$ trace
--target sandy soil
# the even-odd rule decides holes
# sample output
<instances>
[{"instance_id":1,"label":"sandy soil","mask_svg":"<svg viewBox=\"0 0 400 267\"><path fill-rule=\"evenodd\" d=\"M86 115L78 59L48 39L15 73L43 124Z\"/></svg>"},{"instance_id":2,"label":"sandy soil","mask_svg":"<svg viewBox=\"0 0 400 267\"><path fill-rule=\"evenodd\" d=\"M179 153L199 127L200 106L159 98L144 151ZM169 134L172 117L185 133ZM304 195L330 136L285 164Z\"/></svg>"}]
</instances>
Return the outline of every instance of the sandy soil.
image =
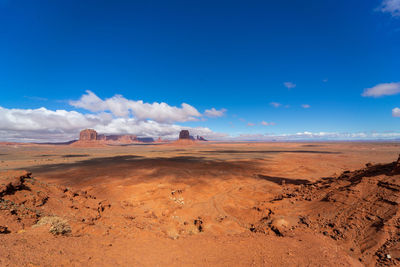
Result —
<instances>
[{"instance_id":1,"label":"sandy soil","mask_svg":"<svg viewBox=\"0 0 400 267\"><path fill-rule=\"evenodd\" d=\"M398 212L400 177L393 161L397 160L400 144L392 143L203 143L197 144L173 144L85 147L42 145L0 144L0 223L0 266L199 266L363 266L400 265L400 221Z\"/></svg>"}]
</instances>

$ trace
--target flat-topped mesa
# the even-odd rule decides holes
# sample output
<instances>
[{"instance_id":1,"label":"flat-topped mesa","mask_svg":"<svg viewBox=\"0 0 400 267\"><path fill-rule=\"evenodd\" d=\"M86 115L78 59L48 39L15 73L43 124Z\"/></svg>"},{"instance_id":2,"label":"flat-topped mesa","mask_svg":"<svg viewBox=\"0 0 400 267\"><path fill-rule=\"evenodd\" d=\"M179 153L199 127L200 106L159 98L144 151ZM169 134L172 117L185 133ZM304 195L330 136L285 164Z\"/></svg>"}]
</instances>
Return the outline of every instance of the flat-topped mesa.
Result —
<instances>
[{"instance_id":1,"label":"flat-topped mesa","mask_svg":"<svg viewBox=\"0 0 400 267\"><path fill-rule=\"evenodd\" d=\"M117 142L126 143L138 142L138 139L136 135L112 135L108 136L105 136L105 140L108 141L113 141Z\"/></svg>"},{"instance_id":2,"label":"flat-topped mesa","mask_svg":"<svg viewBox=\"0 0 400 267\"><path fill-rule=\"evenodd\" d=\"M179 138L180 140L182 139L186 140L190 140L190 138L191 140L190 135L188 130L181 130L179 134Z\"/></svg>"},{"instance_id":3,"label":"flat-topped mesa","mask_svg":"<svg viewBox=\"0 0 400 267\"><path fill-rule=\"evenodd\" d=\"M138 142L138 139L136 135L122 135L121 137L120 135L119 141L128 143L133 142Z\"/></svg>"},{"instance_id":4,"label":"flat-topped mesa","mask_svg":"<svg viewBox=\"0 0 400 267\"><path fill-rule=\"evenodd\" d=\"M84 129L86 130L82 130L80 133L79 141L94 141L98 140L97 137L98 135L96 131L92 129Z\"/></svg>"},{"instance_id":5,"label":"flat-topped mesa","mask_svg":"<svg viewBox=\"0 0 400 267\"><path fill-rule=\"evenodd\" d=\"M109 135L99 134L93 129L85 129L80 132L80 134L79 141L74 144L75 145L98 145L115 144L130 144L140 142L144 142L135 135ZM145 142L153 142L153 140L147 140L146 138Z\"/></svg>"}]
</instances>

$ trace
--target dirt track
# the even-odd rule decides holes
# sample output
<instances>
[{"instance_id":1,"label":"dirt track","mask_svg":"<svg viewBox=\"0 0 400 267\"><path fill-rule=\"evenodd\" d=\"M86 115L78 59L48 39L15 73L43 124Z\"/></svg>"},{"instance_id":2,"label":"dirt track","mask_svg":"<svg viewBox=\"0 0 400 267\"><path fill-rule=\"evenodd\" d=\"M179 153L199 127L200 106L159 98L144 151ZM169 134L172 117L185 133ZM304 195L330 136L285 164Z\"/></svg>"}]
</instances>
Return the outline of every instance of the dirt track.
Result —
<instances>
[{"instance_id":1,"label":"dirt track","mask_svg":"<svg viewBox=\"0 0 400 267\"><path fill-rule=\"evenodd\" d=\"M47 146L0 146L0 169L25 169L33 173L30 179L25 173L7 172L2 175L5 184L16 175L12 189L3 190L0 226L7 227L1 235L0 265L28 266L77 265L105 266L116 265L238 265L242 266L255 265L344 266L397 264L400 257L397 237L398 221L398 174L392 173L393 165L371 174L370 169L341 175L343 171L361 169L369 162L388 163L397 159L399 145L382 143L374 144L354 143L336 144L256 144L216 144L188 146L173 146L167 145L91 148ZM48 230L56 224L71 227L63 233L54 235ZM39 221L45 217L52 222L48 223Z\"/></svg>"}]
</instances>

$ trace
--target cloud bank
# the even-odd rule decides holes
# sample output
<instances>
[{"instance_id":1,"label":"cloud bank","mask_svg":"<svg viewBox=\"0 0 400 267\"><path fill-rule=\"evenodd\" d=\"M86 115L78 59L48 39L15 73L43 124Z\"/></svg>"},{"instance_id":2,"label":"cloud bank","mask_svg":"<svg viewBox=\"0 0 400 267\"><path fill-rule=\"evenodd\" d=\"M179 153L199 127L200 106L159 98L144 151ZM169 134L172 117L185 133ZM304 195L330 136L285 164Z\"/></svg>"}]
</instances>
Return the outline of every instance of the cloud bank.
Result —
<instances>
[{"instance_id":1,"label":"cloud bank","mask_svg":"<svg viewBox=\"0 0 400 267\"><path fill-rule=\"evenodd\" d=\"M78 100L69 102L72 106L85 109L93 112L110 111L113 115L121 117L126 117L131 115L139 120L144 120L149 119L161 123L182 122L199 120L197 118L202 116L194 107L183 102L180 107L169 106L169 105L163 102L159 103L156 102L152 103L145 103L139 99L139 101L129 100L120 95L116 95L110 98L103 100L101 99L91 91L87 90L85 95L84 95Z\"/></svg>"},{"instance_id":2,"label":"cloud bank","mask_svg":"<svg viewBox=\"0 0 400 267\"><path fill-rule=\"evenodd\" d=\"M291 134L244 134L232 136L224 133L217 133L206 127L185 127L175 123L196 120L203 116L214 117L221 117L226 113L226 109L218 110L214 108L207 109L202 115L195 107L184 103L179 107L171 106L165 103L146 103L127 99L119 95L104 100L88 90L79 100L69 102L72 106L85 109L88 113L72 110L50 110L44 107L36 109L21 109L0 107L0 141L49 142L63 142L76 139L81 129L92 128L103 134L133 134L143 137L161 137L167 139L175 139L180 130L189 129L192 135L200 135L210 140L231 141L255 141L338 140L357 140L390 139L400 138L400 133L393 132L379 133L354 133L302 132ZM392 111L393 117L400 117L400 108L395 107ZM268 126L276 124L272 122L261 121L261 125ZM274 106L282 106L278 103L270 103ZM256 126L252 122L247 126ZM378 94L373 89L373 95Z\"/></svg>"},{"instance_id":3,"label":"cloud bank","mask_svg":"<svg viewBox=\"0 0 400 267\"><path fill-rule=\"evenodd\" d=\"M79 131L85 128L95 128L99 133L110 134L133 134L145 137L156 137L160 136L164 138L171 139L176 138L178 132L182 129L189 129L191 134L203 136L210 139L220 138L225 136L224 134L216 133L205 127L198 127L192 128L173 124L161 123L150 120L140 120L135 118L125 117L115 117L108 113L84 114L74 111L59 110L53 111L45 108L33 109L9 109L0 107L0 135L3 141L48 142L49 141L58 142L72 140L77 138Z\"/></svg>"},{"instance_id":4,"label":"cloud bank","mask_svg":"<svg viewBox=\"0 0 400 267\"><path fill-rule=\"evenodd\" d=\"M161 123L150 120L139 120L134 118L124 117L115 117L108 113L88 114L83 114L76 111L57 110L53 111L45 108L31 109L9 109L0 107L0 134L2 141L48 142L49 141L58 142L76 139L80 130L87 128L95 128L99 133L112 134L134 134L145 137L156 137L160 136L164 138L171 139L176 138L178 132L182 129L189 129L193 135L200 135L210 139L220 138L225 136L224 134L216 133L205 127L200 127L192 128L173 124Z\"/></svg>"},{"instance_id":5,"label":"cloud bank","mask_svg":"<svg viewBox=\"0 0 400 267\"><path fill-rule=\"evenodd\" d=\"M144 137L156 137L160 136L167 139L175 139L180 130L185 129L189 129L192 135L200 135L210 140L227 141L288 141L311 140L367 140L380 139L387 140L400 138L400 133L393 132L375 133L376 132L366 133L308 132L300 132L292 134L243 134L236 136L231 136L227 134L214 132L210 129L206 127L185 127L174 124L161 123L150 120L139 120L135 118L125 117L116 117L108 113L101 112L96 114L85 114L75 111L58 110L54 111L45 108L31 109L8 109L0 106L0 131L1 141L46 142L62 142L76 139L80 130L87 128L95 128L99 133L110 134L133 134ZM400 108L396 108L392 110L393 117L400 117ZM275 125L275 123L262 122L261 124L266 126L271 125ZM249 126L253 126L252 122Z\"/></svg>"},{"instance_id":6,"label":"cloud bank","mask_svg":"<svg viewBox=\"0 0 400 267\"><path fill-rule=\"evenodd\" d=\"M387 140L400 139L400 132L360 132L356 133L336 132L311 132L305 131L291 134L241 134L237 136L233 137L229 137L230 140L235 141L260 141L258 142L266 141L264 142L273 141L316 141L336 141L347 140L351 141L374 140Z\"/></svg>"},{"instance_id":7,"label":"cloud bank","mask_svg":"<svg viewBox=\"0 0 400 267\"><path fill-rule=\"evenodd\" d=\"M0 106L0 131L1 141L49 142L62 142L76 139L80 130L87 128L93 128L103 134L133 134L143 137L160 137L174 140L181 129L189 129L191 134L203 136L208 139L222 138L226 134L216 133L206 127L185 127L175 124L179 122L196 121L203 116L197 109L188 104L184 103L179 107L171 106L165 103L145 103L141 101L130 100L118 95L103 100L91 91L87 91L79 100L68 102L71 106L89 111L91 113L85 113L77 111L57 110L50 110L43 107L36 109L9 109ZM205 111L204 116L218 117L225 115L226 109L217 110L212 108Z\"/></svg>"}]
</instances>

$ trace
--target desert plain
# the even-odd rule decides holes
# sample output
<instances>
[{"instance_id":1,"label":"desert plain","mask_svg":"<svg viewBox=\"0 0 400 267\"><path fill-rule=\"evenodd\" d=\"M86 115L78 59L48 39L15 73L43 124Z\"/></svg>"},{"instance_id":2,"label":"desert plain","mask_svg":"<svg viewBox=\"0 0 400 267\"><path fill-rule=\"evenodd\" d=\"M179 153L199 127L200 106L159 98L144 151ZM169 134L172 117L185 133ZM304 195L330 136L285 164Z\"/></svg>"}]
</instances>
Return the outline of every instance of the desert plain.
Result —
<instances>
[{"instance_id":1,"label":"desert plain","mask_svg":"<svg viewBox=\"0 0 400 267\"><path fill-rule=\"evenodd\" d=\"M194 142L188 145L176 143L113 145L94 147L8 143L0 144L0 266L380 266L400 264L400 222L399 207L400 195L399 142L362 142L236 143Z\"/></svg>"}]
</instances>

